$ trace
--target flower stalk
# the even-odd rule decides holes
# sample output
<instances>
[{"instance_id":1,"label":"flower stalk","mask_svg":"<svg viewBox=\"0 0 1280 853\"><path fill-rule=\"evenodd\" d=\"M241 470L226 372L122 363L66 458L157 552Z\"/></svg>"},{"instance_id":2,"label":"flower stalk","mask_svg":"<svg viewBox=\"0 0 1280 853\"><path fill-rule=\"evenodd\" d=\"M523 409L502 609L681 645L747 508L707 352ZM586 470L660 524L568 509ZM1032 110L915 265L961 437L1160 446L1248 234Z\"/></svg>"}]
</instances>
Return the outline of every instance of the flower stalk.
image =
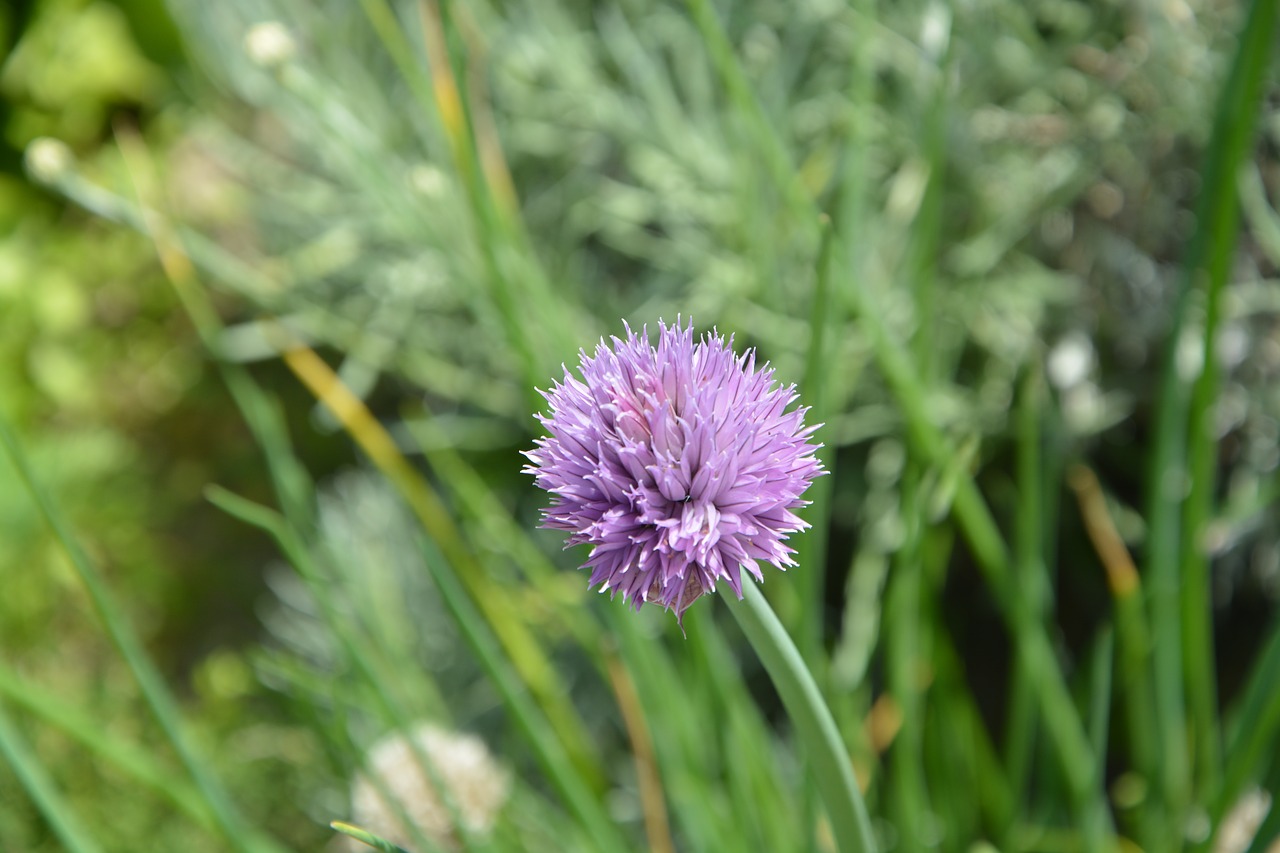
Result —
<instances>
[{"instance_id":1,"label":"flower stalk","mask_svg":"<svg viewBox=\"0 0 1280 853\"><path fill-rule=\"evenodd\" d=\"M741 601L729 590L721 588L722 596L764 666L780 695L813 768L819 793L825 804L838 850L842 853L872 853L876 848L867 810L854 776L852 765L832 715L794 643L755 584L748 582L742 585L743 597Z\"/></svg>"}]
</instances>

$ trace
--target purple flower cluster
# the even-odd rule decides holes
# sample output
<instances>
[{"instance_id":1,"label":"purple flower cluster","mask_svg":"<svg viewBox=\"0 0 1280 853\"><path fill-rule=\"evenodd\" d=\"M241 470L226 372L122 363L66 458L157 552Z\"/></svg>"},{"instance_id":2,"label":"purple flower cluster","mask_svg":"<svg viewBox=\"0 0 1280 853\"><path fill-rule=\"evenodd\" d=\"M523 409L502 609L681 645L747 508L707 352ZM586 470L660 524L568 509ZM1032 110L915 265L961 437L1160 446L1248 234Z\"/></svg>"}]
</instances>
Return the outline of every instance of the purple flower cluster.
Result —
<instances>
[{"instance_id":1,"label":"purple flower cluster","mask_svg":"<svg viewBox=\"0 0 1280 853\"><path fill-rule=\"evenodd\" d=\"M682 616L691 603L722 580L742 597L741 567L762 582L759 559L783 569L794 564L786 536L810 526L793 513L813 478L824 473L809 439L817 427L804 427L805 408L786 410L798 397L794 386L775 387L771 367L756 368L753 349L738 357L723 337L711 333L695 343L692 326L661 324L657 347L649 344L647 327L638 335L628 327L626 340L601 341L592 357L581 351L581 381L565 369L565 378L544 394L551 407L550 416L537 415L550 434L525 454L533 463L524 469L553 497L542 526L570 532L566 547L590 543L590 585L621 594L638 608L652 601Z\"/></svg>"}]
</instances>

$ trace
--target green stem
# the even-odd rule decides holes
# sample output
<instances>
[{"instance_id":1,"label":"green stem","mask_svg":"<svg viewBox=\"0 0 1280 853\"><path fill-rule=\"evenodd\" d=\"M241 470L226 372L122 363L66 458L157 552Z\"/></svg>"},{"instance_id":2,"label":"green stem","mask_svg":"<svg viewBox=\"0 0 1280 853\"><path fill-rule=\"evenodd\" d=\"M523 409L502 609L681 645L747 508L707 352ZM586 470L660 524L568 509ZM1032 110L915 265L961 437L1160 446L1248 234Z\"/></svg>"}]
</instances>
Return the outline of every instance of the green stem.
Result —
<instances>
[{"instance_id":1,"label":"green stem","mask_svg":"<svg viewBox=\"0 0 1280 853\"><path fill-rule=\"evenodd\" d=\"M8 701L86 747L96 758L162 796L206 830L215 829L212 814L204 800L185 781L175 778L169 768L156 761L149 752L119 738L102 726L102 722L84 711L71 701L47 692L36 684L18 676L7 663L0 663L0 703ZM0 715L6 713L0 707Z\"/></svg>"},{"instance_id":2,"label":"green stem","mask_svg":"<svg viewBox=\"0 0 1280 853\"><path fill-rule=\"evenodd\" d=\"M442 566L442 561L434 549L426 555L425 563L447 608L451 611L461 632L513 716L514 722L521 729L547 775L599 850L624 851L630 849L618 827L610 818L595 793L543 712L531 699L528 687L511 665L490 625L453 574Z\"/></svg>"},{"instance_id":3,"label":"green stem","mask_svg":"<svg viewBox=\"0 0 1280 853\"><path fill-rule=\"evenodd\" d=\"M338 608L334 594L342 594L316 565L305 542L284 516L213 484L206 489L206 496L211 503L228 514L272 536L284 556L295 569L314 597L322 615L346 654L352 670L360 675L370 688L383 715L398 732L410 733L414 723L408 708L390 689L393 679L386 674L386 667L378 667L361 631L354 630ZM440 795L444 809L466 852L474 849L476 843L462 819L452 790L442 779L436 763L415 737L406 737L412 758ZM431 840L406 811L401 796L389 790L376 772L367 776L385 803L390 804L398 819L414 836L414 842L426 849L435 849ZM438 709L446 707L433 681L427 676L433 694L431 704Z\"/></svg>"},{"instance_id":4,"label":"green stem","mask_svg":"<svg viewBox=\"0 0 1280 853\"><path fill-rule=\"evenodd\" d=\"M148 706L207 803L219 829L233 849L246 853L282 850L277 844L249 827L210 768L210 762L198 751L189 735L174 698L131 627L123 609L112 596L105 582L64 519L52 498L30 468L26 456L5 419L0 415L0 441L41 514L66 553L115 647L130 669Z\"/></svg>"},{"instance_id":5,"label":"green stem","mask_svg":"<svg viewBox=\"0 0 1280 853\"><path fill-rule=\"evenodd\" d=\"M1022 380L1017 409L1016 473L1018 489L1018 503L1015 513L1015 551L1016 579L1035 620L1043 625L1048 615L1052 595L1043 559L1044 549L1043 475L1044 471L1040 417L1043 384L1036 370L1028 370ZM1021 794L1030 791L1030 776L1037 732L1036 699L1033 674L1017 668L1011 675L1005 745L1006 767L1015 791Z\"/></svg>"},{"instance_id":6,"label":"green stem","mask_svg":"<svg viewBox=\"0 0 1280 853\"><path fill-rule=\"evenodd\" d=\"M825 570L830 513L823 511L829 503L834 475L818 479L811 488L810 499L818 510L810 514L813 526L798 546L797 560L810 568L797 579L801 598L800 619L796 626L803 655L813 665L821 665L825 659L822 653ZM827 353L828 327L834 312L830 308L830 278L834 229L829 217L823 217L821 243L815 276L813 299L810 308L811 337L807 353L802 387L810 410L810 422L821 422L827 417L826 400ZM825 447L819 451L819 457L829 473L834 474L835 452Z\"/></svg>"},{"instance_id":7,"label":"green stem","mask_svg":"<svg viewBox=\"0 0 1280 853\"><path fill-rule=\"evenodd\" d=\"M925 688L920 677L923 662L929 659L929 627L921 618L924 583L923 537L927 526L927 512L920 485L920 465L910 464L900 484L902 513L909 531L897 555L883 601L883 611L886 676L890 694L899 704L903 723L889 750L888 781L892 794L892 817L902 833L902 846L905 851L925 851L931 844L923 837L930 822L930 810L924 750L925 722Z\"/></svg>"},{"instance_id":8,"label":"green stem","mask_svg":"<svg viewBox=\"0 0 1280 853\"><path fill-rule=\"evenodd\" d=\"M815 204L797 175L786 142L772 125L752 87L731 42L710 0L687 0L690 14L731 103L750 128L747 137L755 144L768 172L802 227L812 227L818 221L811 216Z\"/></svg>"},{"instance_id":9,"label":"green stem","mask_svg":"<svg viewBox=\"0 0 1280 853\"><path fill-rule=\"evenodd\" d=\"M1012 558L980 491L971 476L958 481L950 510L990 588L1016 644L1021 664L1032 677L1046 729L1060 761L1076 809L1091 822L1106 817L1106 803L1094 772L1097 757L1093 754L1044 625L1031 616L1015 576ZM895 341L872 294L861 285L848 288L856 315L869 340L875 359L904 416L907 433L916 452L925 461L943 471L954 464L956 453L935 421L923 383L906 349Z\"/></svg>"},{"instance_id":10,"label":"green stem","mask_svg":"<svg viewBox=\"0 0 1280 853\"><path fill-rule=\"evenodd\" d=\"M1257 779L1267 772L1266 767L1276 753L1276 743L1280 738L1280 691L1274 686L1280 682L1280 618L1273 622L1268 636L1255 659L1227 734L1225 766L1208 804L1209 820L1215 832L1192 849L1197 853L1211 849L1224 817L1252 779Z\"/></svg>"},{"instance_id":11,"label":"green stem","mask_svg":"<svg viewBox=\"0 0 1280 853\"><path fill-rule=\"evenodd\" d=\"M4 707L0 704L0 760L10 766L54 833L69 853L100 853L101 848L86 831L56 788L38 759L31 751L10 720Z\"/></svg>"},{"instance_id":12,"label":"green stem","mask_svg":"<svg viewBox=\"0 0 1280 853\"><path fill-rule=\"evenodd\" d=\"M842 853L870 853L876 849L866 808L854 777L852 765L831 713L793 642L755 584L749 580L743 584L745 596L741 602L725 590L722 596L768 672L804 745L815 774L819 792L825 803L838 850Z\"/></svg>"},{"instance_id":13,"label":"green stem","mask_svg":"<svg viewBox=\"0 0 1280 853\"><path fill-rule=\"evenodd\" d=\"M1221 768L1212 628L1212 595L1208 556L1201 540L1213 514L1219 447L1213 422L1222 375L1216 360L1216 340L1235 251L1239 226L1238 173L1251 154L1261 92L1275 40L1276 0L1254 0L1244 21L1233 65L1219 100L1212 139L1204 168L1203 193L1196 216L1200 226L1187 260L1183 284L1184 294L1197 287L1204 290L1203 367L1192 388L1187 419L1188 494L1183 508L1180 569L1177 586L1181 608L1182 660L1195 760L1193 780L1201 796L1215 785ZM1179 304L1184 310L1189 301L1184 295ZM1169 347L1178 346L1175 337Z\"/></svg>"}]
</instances>

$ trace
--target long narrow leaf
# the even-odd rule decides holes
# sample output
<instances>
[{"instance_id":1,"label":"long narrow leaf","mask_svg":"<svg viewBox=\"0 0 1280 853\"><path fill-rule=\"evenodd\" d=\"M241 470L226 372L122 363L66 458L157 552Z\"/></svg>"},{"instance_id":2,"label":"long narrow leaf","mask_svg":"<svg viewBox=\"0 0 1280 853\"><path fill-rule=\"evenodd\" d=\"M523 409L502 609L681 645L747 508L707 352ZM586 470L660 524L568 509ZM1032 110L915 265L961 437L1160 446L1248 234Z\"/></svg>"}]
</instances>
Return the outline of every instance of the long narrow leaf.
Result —
<instances>
[{"instance_id":1,"label":"long narrow leaf","mask_svg":"<svg viewBox=\"0 0 1280 853\"><path fill-rule=\"evenodd\" d=\"M0 702L0 754L11 767L54 833L70 853L100 853L101 848L84 828L80 820L59 793L35 755L27 745L8 716L3 704Z\"/></svg>"},{"instance_id":2,"label":"long narrow leaf","mask_svg":"<svg viewBox=\"0 0 1280 853\"><path fill-rule=\"evenodd\" d=\"M1213 784L1218 762L1208 563L1201 539L1211 509L1215 459L1212 414L1219 379L1214 348L1224 286L1229 272L1238 227L1237 176L1252 139L1258 96L1275 38L1276 0L1253 0L1243 22L1232 68L1221 90L1197 208L1197 231L1189 247L1166 350L1147 486L1149 534L1148 568L1151 621L1154 633L1154 670L1163 767L1162 794L1176 815L1186 808L1191 796L1191 769L1184 745L1188 701L1197 752L1196 773L1201 788ZM1205 320L1199 343L1202 367L1189 401L1177 357L1197 293L1203 293Z\"/></svg>"},{"instance_id":3,"label":"long narrow leaf","mask_svg":"<svg viewBox=\"0 0 1280 853\"><path fill-rule=\"evenodd\" d=\"M36 477L5 417L0 413L0 441L45 520L68 557L111 641L131 671L150 709L210 808L222 834L233 847L243 853L279 849L276 844L251 830L212 771L209 760L198 752L187 732L176 702L109 589L66 522L51 496Z\"/></svg>"},{"instance_id":4,"label":"long narrow leaf","mask_svg":"<svg viewBox=\"0 0 1280 853\"><path fill-rule=\"evenodd\" d=\"M212 814L199 793L188 784L174 777L173 772L156 762L146 750L123 741L110 731L103 728L101 722L60 697L45 691L0 663L0 694L65 734L73 738L125 775L136 780L176 806L207 830L217 829Z\"/></svg>"}]
</instances>

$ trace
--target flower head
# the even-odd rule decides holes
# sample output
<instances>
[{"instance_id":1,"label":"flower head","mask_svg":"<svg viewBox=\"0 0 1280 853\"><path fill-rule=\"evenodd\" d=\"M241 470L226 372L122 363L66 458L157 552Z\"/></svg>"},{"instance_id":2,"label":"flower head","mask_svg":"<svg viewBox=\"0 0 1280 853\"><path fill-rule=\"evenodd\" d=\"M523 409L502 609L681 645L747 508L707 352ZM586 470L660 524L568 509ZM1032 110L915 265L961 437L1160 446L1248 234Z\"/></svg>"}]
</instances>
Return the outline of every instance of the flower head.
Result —
<instances>
[{"instance_id":1,"label":"flower head","mask_svg":"<svg viewBox=\"0 0 1280 853\"><path fill-rule=\"evenodd\" d=\"M566 369L564 380L543 393L552 410L538 418L551 434L526 453L537 485L552 494L552 505L544 511L544 526L570 532L566 547L590 543L590 585L621 594L638 609L646 602L658 603L680 616L700 596L725 580L740 598L743 567L761 582L760 559L781 569L794 564L786 538L809 526L793 513L813 478L823 473L810 437L817 427L804 427L805 408L786 410L798 398L794 386L776 387L769 365L757 368L753 349L738 357L724 338L713 333L695 342L692 325L661 324L656 347L649 343L647 327L638 335L628 327L626 340L601 341L592 357L581 351L581 381Z\"/></svg>"},{"instance_id":2,"label":"flower head","mask_svg":"<svg viewBox=\"0 0 1280 853\"><path fill-rule=\"evenodd\" d=\"M483 837L491 830L510 790L510 774L497 763L482 740L473 735L460 734L423 722L407 734L393 733L374 744L367 757L367 771L356 776L351 793L353 822L406 848L413 843L414 831L403 822L407 817L423 835L445 850L457 850L461 846L452 815L432 778L433 772L447 789L459 818L469 832ZM420 755L431 761L432 768L424 768ZM399 801L399 808L387 798Z\"/></svg>"}]
</instances>

